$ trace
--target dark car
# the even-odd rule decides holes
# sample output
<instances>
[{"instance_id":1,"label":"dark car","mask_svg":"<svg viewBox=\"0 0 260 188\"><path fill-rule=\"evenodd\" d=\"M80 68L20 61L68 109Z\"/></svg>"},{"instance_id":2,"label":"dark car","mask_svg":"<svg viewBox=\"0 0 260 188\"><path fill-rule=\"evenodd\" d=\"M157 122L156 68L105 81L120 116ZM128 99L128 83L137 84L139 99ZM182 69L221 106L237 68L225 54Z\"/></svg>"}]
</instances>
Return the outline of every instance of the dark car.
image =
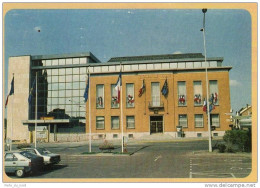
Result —
<instances>
[{"instance_id":1,"label":"dark car","mask_svg":"<svg viewBox=\"0 0 260 188\"><path fill-rule=\"evenodd\" d=\"M58 164L61 160L60 156L59 154L55 154L51 152L45 148L24 148L21 150L26 151L27 151L37 155L43 157L44 161L45 166L46 165L53 164Z\"/></svg>"}]
</instances>

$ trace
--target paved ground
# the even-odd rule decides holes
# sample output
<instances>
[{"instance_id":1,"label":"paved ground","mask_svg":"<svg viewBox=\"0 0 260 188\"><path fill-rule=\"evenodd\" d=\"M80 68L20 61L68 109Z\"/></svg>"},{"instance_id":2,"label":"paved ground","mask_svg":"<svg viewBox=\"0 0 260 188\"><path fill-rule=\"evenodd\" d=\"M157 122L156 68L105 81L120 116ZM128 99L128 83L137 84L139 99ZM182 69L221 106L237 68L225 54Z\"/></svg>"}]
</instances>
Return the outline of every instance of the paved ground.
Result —
<instances>
[{"instance_id":1,"label":"paved ground","mask_svg":"<svg viewBox=\"0 0 260 188\"><path fill-rule=\"evenodd\" d=\"M62 160L60 164L47 168L43 171L33 175L25 177L27 179L33 179L60 178L65 181L69 178L83 178L87 181L88 180L99 178L104 178L108 179L113 178L123 178L124 180L127 178L149 178L153 181L157 178L242 178L248 176L251 171L251 154L232 154L208 153L208 141L202 140L195 140L191 141L187 140L173 140L175 141L153 142L144 141L142 142L129 143L127 150L132 155L110 155L104 154L100 156L90 155L82 155L82 152L87 152L89 147L87 143L72 143L38 144L47 148L53 152L61 154ZM101 144L97 142L92 144L92 151L98 151L98 146ZM117 151L121 151L120 142L114 143ZM214 146L216 141L212 142ZM165 179L169 181L171 179Z\"/></svg>"},{"instance_id":2,"label":"paved ground","mask_svg":"<svg viewBox=\"0 0 260 188\"><path fill-rule=\"evenodd\" d=\"M243 178L247 177L250 173L252 169L251 165L252 163L251 159L251 155L247 154L224 154L216 153L210 154L206 153L202 154L198 154L194 153L190 158L190 178Z\"/></svg>"}]
</instances>

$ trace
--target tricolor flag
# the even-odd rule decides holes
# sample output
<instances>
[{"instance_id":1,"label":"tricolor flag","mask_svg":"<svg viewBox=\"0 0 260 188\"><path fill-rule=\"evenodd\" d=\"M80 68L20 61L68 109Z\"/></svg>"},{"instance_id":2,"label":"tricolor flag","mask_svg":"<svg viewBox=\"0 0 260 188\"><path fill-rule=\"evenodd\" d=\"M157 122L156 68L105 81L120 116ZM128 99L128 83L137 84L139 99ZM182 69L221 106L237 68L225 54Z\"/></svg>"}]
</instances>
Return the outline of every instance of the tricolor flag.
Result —
<instances>
[{"instance_id":1,"label":"tricolor flag","mask_svg":"<svg viewBox=\"0 0 260 188\"><path fill-rule=\"evenodd\" d=\"M35 91L34 92L36 85L36 77L35 79L30 90L30 91L28 99L28 103L31 104L32 100L33 94Z\"/></svg>"},{"instance_id":2,"label":"tricolor flag","mask_svg":"<svg viewBox=\"0 0 260 188\"><path fill-rule=\"evenodd\" d=\"M145 83L143 79L143 83L142 86L139 91L139 95L137 96L141 97L145 90Z\"/></svg>"},{"instance_id":3,"label":"tricolor flag","mask_svg":"<svg viewBox=\"0 0 260 188\"><path fill-rule=\"evenodd\" d=\"M207 103L205 99L204 100L203 107L203 111L207 113ZM209 113L211 113L211 111L215 109L215 105L212 103L210 104L209 105Z\"/></svg>"},{"instance_id":4,"label":"tricolor flag","mask_svg":"<svg viewBox=\"0 0 260 188\"><path fill-rule=\"evenodd\" d=\"M207 112L207 103L205 98L204 97L203 107L203 111L206 112Z\"/></svg>"},{"instance_id":5,"label":"tricolor flag","mask_svg":"<svg viewBox=\"0 0 260 188\"><path fill-rule=\"evenodd\" d=\"M85 90L84 95L85 101L86 103L88 99L89 87L89 82L90 76L88 76L88 78Z\"/></svg>"},{"instance_id":6,"label":"tricolor flag","mask_svg":"<svg viewBox=\"0 0 260 188\"><path fill-rule=\"evenodd\" d=\"M6 100L5 107L6 109L8 102L8 100L9 96L14 94L14 76L11 82L11 88Z\"/></svg>"},{"instance_id":7,"label":"tricolor flag","mask_svg":"<svg viewBox=\"0 0 260 188\"><path fill-rule=\"evenodd\" d=\"M116 85L115 89L117 92L117 101L119 104L120 100L120 91L122 84L121 71L120 72Z\"/></svg>"}]
</instances>

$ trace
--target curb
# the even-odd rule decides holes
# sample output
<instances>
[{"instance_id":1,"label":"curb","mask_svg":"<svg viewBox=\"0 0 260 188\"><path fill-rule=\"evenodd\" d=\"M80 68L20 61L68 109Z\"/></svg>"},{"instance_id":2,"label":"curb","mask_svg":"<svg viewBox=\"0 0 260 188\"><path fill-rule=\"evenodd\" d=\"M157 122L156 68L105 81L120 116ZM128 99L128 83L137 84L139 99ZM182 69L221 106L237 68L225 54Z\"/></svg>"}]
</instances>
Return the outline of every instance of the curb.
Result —
<instances>
[{"instance_id":1,"label":"curb","mask_svg":"<svg viewBox=\"0 0 260 188\"><path fill-rule=\"evenodd\" d=\"M131 153L127 154L121 154L107 153L99 153L95 154L83 154L73 155L69 155L67 156L78 157L84 157L82 156L87 157L106 157L110 156L108 157L117 156L121 156L126 157L124 156L129 156L133 155Z\"/></svg>"}]
</instances>

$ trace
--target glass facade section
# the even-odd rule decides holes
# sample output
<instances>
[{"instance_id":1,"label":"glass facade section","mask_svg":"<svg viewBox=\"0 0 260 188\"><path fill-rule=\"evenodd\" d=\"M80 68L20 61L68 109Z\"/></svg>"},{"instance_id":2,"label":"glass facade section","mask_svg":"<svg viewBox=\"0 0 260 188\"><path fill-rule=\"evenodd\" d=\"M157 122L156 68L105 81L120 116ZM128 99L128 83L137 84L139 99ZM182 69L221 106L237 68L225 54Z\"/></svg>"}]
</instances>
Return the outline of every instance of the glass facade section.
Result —
<instances>
[{"instance_id":1,"label":"glass facade section","mask_svg":"<svg viewBox=\"0 0 260 188\"><path fill-rule=\"evenodd\" d=\"M68 119L73 118L84 119L86 110L85 109L85 104L83 95L85 89L86 77L87 77L86 72L87 67L73 67L75 62L75 64L86 63L88 58L66 58L64 59L42 60L40 65L42 66L43 70L37 70L38 79L37 83L38 91L37 90L38 96L38 108L37 112L38 116L37 118L39 119L43 117L53 117L56 119ZM29 108L30 113L29 119L35 119L35 92ZM31 75L30 88L36 76L36 70L32 70ZM36 65L36 62L33 62L33 65ZM62 66L58 69L57 66Z\"/></svg>"}]
</instances>

